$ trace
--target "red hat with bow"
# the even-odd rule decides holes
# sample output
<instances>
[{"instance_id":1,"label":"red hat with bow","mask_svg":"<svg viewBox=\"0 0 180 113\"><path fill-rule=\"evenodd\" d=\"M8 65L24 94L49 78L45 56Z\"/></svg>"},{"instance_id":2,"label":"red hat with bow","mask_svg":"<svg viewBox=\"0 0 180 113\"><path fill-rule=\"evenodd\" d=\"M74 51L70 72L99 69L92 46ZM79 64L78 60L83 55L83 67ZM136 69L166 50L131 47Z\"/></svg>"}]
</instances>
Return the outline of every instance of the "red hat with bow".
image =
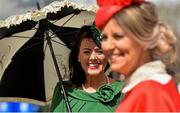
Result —
<instances>
[{"instance_id":1,"label":"red hat with bow","mask_svg":"<svg viewBox=\"0 0 180 113\"><path fill-rule=\"evenodd\" d=\"M97 0L97 4L99 5L99 9L96 14L95 21L95 25L96 23L97 28L102 29L104 26L112 16L122 9L129 6L133 4L139 4L145 1L143 0Z\"/></svg>"}]
</instances>

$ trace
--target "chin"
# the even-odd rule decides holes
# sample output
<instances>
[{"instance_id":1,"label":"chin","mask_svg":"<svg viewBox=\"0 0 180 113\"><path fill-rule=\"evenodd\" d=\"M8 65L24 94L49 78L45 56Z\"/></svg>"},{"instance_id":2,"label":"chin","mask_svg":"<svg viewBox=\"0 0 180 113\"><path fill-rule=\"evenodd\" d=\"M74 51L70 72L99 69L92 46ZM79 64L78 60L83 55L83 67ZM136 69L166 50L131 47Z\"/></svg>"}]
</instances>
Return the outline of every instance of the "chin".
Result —
<instances>
[{"instance_id":1,"label":"chin","mask_svg":"<svg viewBox=\"0 0 180 113\"><path fill-rule=\"evenodd\" d=\"M111 65L111 69L112 71L120 73L121 69L122 68L118 68L120 67L116 65Z\"/></svg>"},{"instance_id":2,"label":"chin","mask_svg":"<svg viewBox=\"0 0 180 113\"><path fill-rule=\"evenodd\" d=\"M91 75L97 75L101 73L98 71L89 71L88 74Z\"/></svg>"}]
</instances>

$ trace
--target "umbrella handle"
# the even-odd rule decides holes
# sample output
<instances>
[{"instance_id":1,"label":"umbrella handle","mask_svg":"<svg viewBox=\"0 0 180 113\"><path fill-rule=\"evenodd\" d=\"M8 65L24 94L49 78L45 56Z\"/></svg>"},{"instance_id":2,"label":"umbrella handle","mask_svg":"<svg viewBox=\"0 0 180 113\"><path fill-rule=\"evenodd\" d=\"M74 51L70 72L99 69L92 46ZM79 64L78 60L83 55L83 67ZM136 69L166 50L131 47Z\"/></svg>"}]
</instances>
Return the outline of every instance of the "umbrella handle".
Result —
<instances>
[{"instance_id":1,"label":"umbrella handle","mask_svg":"<svg viewBox=\"0 0 180 113\"><path fill-rule=\"evenodd\" d=\"M50 36L49 38L49 34L47 31L46 34L47 43L49 47L53 60L55 67L59 80L61 87L62 90L61 91L63 95L63 97L65 101L67 109L68 112L71 113L72 113L71 107L70 106L69 101L67 97L66 91L65 91L63 82L59 69L56 57L55 56L51 41Z\"/></svg>"}]
</instances>

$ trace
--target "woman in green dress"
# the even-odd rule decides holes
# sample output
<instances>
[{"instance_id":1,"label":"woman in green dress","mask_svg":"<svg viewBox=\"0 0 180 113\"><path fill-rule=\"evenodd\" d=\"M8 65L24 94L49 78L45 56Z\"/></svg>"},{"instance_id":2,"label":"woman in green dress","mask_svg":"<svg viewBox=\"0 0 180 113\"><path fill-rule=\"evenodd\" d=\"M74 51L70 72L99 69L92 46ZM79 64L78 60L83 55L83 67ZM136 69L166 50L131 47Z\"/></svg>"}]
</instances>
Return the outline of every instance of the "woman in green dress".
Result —
<instances>
[{"instance_id":1,"label":"woman in green dress","mask_svg":"<svg viewBox=\"0 0 180 113\"><path fill-rule=\"evenodd\" d=\"M65 88L72 112L114 112L122 98L123 95L121 93L122 86L122 82L108 77L104 72L107 66L107 60L102 51L100 47L100 36L101 36L99 32L94 26L86 25L81 28L77 36L78 40L74 45L69 57L70 80L66 82L65 83ZM55 89L51 107L51 111L58 112L67 112L67 110L65 102L61 93L61 91L60 84L58 83Z\"/></svg>"}]
</instances>

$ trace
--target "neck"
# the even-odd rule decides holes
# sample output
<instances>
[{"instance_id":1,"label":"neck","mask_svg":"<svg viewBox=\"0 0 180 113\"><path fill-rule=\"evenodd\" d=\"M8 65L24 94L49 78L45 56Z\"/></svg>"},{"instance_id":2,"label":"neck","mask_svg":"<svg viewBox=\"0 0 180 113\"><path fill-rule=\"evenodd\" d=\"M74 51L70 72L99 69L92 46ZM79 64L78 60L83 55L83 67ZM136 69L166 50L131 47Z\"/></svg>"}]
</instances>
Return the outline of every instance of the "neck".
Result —
<instances>
[{"instance_id":1,"label":"neck","mask_svg":"<svg viewBox=\"0 0 180 113\"><path fill-rule=\"evenodd\" d=\"M86 81L83 85L82 83L82 89L87 92L96 92L97 89L101 86L105 84L110 83L110 81L108 77L109 76L104 75L106 74L102 74L100 75L87 75Z\"/></svg>"}]
</instances>

